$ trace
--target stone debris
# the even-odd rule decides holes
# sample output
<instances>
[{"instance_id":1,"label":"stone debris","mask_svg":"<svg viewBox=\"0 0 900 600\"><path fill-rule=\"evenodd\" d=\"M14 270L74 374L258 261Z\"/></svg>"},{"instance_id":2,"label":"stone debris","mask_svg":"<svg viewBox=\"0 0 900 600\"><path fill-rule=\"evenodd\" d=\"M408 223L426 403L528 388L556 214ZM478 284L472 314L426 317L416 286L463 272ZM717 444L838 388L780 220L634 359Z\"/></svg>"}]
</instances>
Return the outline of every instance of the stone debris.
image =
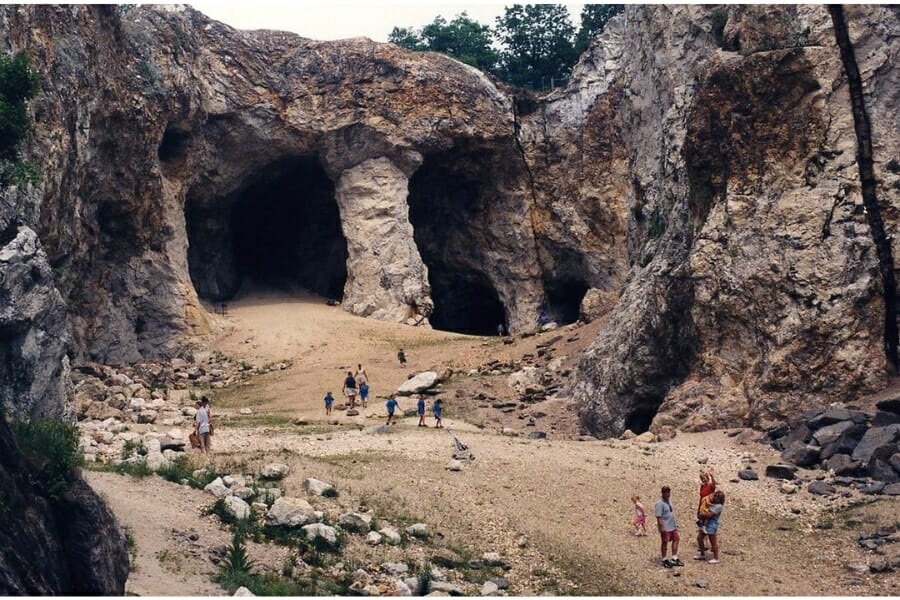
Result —
<instances>
[{"instance_id":1,"label":"stone debris","mask_svg":"<svg viewBox=\"0 0 900 600\"><path fill-rule=\"evenodd\" d=\"M274 480L278 480L282 479L288 475L291 469L287 465L279 463L271 463L264 466L260 472L260 476L265 479Z\"/></svg>"},{"instance_id":2,"label":"stone debris","mask_svg":"<svg viewBox=\"0 0 900 600\"><path fill-rule=\"evenodd\" d=\"M310 495L323 496L335 490L335 488L330 484L314 478L307 478L303 483L304 488Z\"/></svg>"}]
</instances>

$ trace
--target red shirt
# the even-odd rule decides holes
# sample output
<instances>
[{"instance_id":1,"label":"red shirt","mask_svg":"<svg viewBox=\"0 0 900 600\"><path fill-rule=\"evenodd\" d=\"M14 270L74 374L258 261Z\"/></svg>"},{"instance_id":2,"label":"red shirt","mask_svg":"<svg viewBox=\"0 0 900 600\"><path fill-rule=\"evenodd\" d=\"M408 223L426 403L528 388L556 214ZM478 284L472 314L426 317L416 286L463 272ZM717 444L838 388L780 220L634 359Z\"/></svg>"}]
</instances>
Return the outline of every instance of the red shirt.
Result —
<instances>
[{"instance_id":1,"label":"red shirt","mask_svg":"<svg viewBox=\"0 0 900 600\"><path fill-rule=\"evenodd\" d=\"M700 488L700 501L706 496L714 492L716 486L711 480L710 483L702 484ZM698 508L699 510L699 503Z\"/></svg>"}]
</instances>

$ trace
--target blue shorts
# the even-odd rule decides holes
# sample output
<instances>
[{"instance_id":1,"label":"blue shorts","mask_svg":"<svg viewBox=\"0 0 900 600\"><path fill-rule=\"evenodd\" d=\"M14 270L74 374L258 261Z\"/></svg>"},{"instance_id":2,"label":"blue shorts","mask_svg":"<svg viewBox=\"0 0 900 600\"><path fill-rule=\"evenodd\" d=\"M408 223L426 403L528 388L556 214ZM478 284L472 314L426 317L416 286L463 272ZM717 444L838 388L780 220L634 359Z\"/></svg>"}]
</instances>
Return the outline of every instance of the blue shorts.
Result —
<instances>
[{"instance_id":1,"label":"blue shorts","mask_svg":"<svg viewBox=\"0 0 900 600\"><path fill-rule=\"evenodd\" d=\"M363 399L367 399L367 398L369 394L369 390L366 388L361 388L360 391L360 397Z\"/></svg>"},{"instance_id":2,"label":"blue shorts","mask_svg":"<svg viewBox=\"0 0 900 600\"><path fill-rule=\"evenodd\" d=\"M718 527L718 519L712 517L706 524L705 529L705 533L709 535L716 535Z\"/></svg>"}]
</instances>

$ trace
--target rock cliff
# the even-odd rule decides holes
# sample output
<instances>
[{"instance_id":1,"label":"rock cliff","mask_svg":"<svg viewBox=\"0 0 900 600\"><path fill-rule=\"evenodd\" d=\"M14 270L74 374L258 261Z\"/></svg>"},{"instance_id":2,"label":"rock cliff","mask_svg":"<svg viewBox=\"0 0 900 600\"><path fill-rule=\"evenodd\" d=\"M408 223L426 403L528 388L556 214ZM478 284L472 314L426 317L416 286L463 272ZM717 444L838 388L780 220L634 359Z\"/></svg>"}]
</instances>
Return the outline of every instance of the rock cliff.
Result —
<instances>
[{"instance_id":1,"label":"rock cliff","mask_svg":"<svg viewBox=\"0 0 900 600\"><path fill-rule=\"evenodd\" d=\"M514 333L534 330L539 312L563 321L609 315L598 339L582 360L570 386L586 429L604 436L634 430L761 423L885 385L885 302L890 300L860 185L849 85L826 7L634 6L612 22L581 59L567 88L538 99L503 89L475 70L440 55L415 54L364 39L317 42L282 32L238 32L186 7L119 9L97 6L0 7L3 46L29 52L43 77L27 154L42 166L43 184L11 194L21 221L37 233L46 250L57 288L68 306L74 357L115 363L175 354L211 331L202 301L228 300L251 278L264 285L298 285L337 299L354 314L475 333L492 333L501 321ZM870 118L879 210L891 245L898 220L896 9L854 6L846 12Z\"/></svg>"}]
</instances>

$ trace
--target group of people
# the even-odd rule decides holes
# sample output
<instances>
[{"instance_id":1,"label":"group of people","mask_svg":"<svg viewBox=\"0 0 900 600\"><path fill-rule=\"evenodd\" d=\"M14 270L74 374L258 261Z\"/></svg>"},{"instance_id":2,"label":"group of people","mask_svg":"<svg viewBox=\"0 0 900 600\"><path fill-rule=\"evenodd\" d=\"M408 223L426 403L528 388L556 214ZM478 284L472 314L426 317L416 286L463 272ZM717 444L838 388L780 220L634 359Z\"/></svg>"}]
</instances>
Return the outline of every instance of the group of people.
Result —
<instances>
[{"instance_id":1,"label":"group of people","mask_svg":"<svg viewBox=\"0 0 900 600\"><path fill-rule=\"evenodd\" d=\"M343 389L347 402L347 407L353 410L357 405L357 396L363 409L368 408L369 386L369 380L366 370L359 363L356 372L348 371L344 383ZM391 393L388 398L386 405L388 415L386 426L396 422L395 414L400 405L395 394ZM417 413L419 417L418 427L429 427L425 422L426 404L424 397L420 395L417 402ZM432 404L432 409L435 420L435 428L442 428L442 400L438 398ZM326 415L332 415L334 399L332 392L328 391L324 399ZM402 366L406 360L402 349L397 354Z\"/></svg>"},{"instance_id":2,"label":"group of people","mask_svg":"<svg viewBox=\"0 0 900 600\"><path fill-rule=\"evenodd\" d=\"M718 538L719 520L723 511L725 496L723 491L716 489L717 485L712 466L709 470L700 470L700 479L699 502L696 517L698 554L693 558L715 564L719 563L719 551ZM654 511L661 540L660 548L662 565L667 568L684 565L678 556L680 537L671 500L671 490L668 485L661 488L661 497L655 504ZM635 511L633 523L635 535L646 535L646 511L638 495L631 498ZM667 558L669 544L671 544L672 559ZM706 557L709 550L712 554L712 558Z\"/></svg>"}]
</instances>

